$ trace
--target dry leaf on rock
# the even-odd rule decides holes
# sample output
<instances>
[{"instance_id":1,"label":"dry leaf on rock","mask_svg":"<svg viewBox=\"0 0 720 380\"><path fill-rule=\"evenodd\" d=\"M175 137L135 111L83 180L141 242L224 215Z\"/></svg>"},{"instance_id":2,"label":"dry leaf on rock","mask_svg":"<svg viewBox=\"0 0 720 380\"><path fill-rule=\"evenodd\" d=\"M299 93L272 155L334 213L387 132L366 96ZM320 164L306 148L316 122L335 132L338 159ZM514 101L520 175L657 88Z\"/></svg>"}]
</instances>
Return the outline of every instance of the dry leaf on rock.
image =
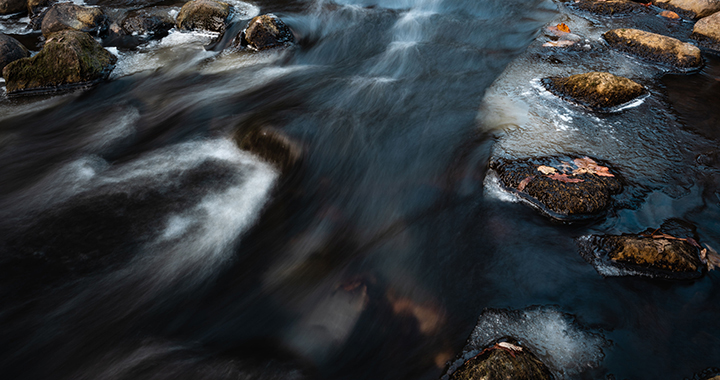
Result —
<instances>
[{"instance_id":1,"label":"dry leaf on rock","mask_svg":"<svg viewBox=\"0 0 720 380\"><path fill-rule=\"evenodd\" d=\"M522 180L517 187L518 191L523 191L530 181L536 177L534 176L529 176Z\"/></svg>"},{"instance_id":2,"label":"dry leaf on rock","mask_svg":"<svg viewBox=\"0 0 720 380\"><path fill-rule=\"evenodd\" d=\"M522 351L522 347L514 345L510 343L506 342L500 342L496 344L498 345L497 346L515 351Z\"/></svg>"},{"instance_id":3,"label":"dry leaf on rock","mask_svg":"<svg viewBox=\"0 0 720 380\"><path fill-rule=\"evenodd\" d=\"M557 169L554 168L549 166L541 165L536 169L546 175L557 173Z\"/></svg>"},{"instance_id":4,"label":"dry leaf on rock","mask_svg":"<svg viewBox=\"0 0 720 380\"><path fill-rule=\"evenodd\" d=\"M573 174L577 175L586 173L593 174L600 176L609 177L614 177L614 175L609 172L609 168L599 165L593 160L586 156L583 158L578 158L573 161L577 169L573 170Z\"/></svg>"},{"instance_id":5,"label":"dry leaf on rock","mask_svg":"<svg viewBox=\"0 0 720 380\"><path fill-rule=\"evenodd\" d=\"M571 178L566 174L554 174L547 177L549 178L563 182L568 183L577 183L584 182L584 180L575 178Z\"/></svg>"},{"instance_id":6,"label":"dry leaf on rock","mask_svg":"<svg viewBox=\"0 0 720 380\"><path fill-rule=\"evenodd\" d=\"M558 30L566 33L570 33L570 30L568 26L564 23L561 23L556 26Z\"/></svg>"}]
</instances>

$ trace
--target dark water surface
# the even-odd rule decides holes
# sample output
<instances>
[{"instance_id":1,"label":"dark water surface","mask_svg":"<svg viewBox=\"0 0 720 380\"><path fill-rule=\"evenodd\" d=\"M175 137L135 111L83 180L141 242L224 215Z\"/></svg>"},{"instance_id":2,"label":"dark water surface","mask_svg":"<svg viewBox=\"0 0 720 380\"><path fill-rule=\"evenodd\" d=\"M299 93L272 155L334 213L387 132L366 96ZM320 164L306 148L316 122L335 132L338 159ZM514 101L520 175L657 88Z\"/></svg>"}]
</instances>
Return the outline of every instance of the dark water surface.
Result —
<instances>
[{"instance_id":1,"label":"dark water surface","mask_svg":"<svg viewBox=\"0 0 720 380\"><path fill-rule=\"evenodd\" d=\"M543 25L558 18L557 4L549 1L464 0L257 1L228 29L240 31L252 13L276 12L294 31L299 43L284 50L256 53L233 50L227 37L207 51L208 36L179 32L135 50L113 50L120 58L112 80L86 91L48 97L0 99L0 378L7 379L410 379L436 379L444 374L447 362L459 354L484 309L548 307L553 313L530 313L534 322L518 325L518 334L545 340L549 356L570 369L553 368L559 378L684 379L720 364L720 275L715 271L692 283L636 278L604 278L580 257L574 238L593 233L641 232L673 216L696 224L702 242L720 249L720 156L717 148L720 59L707 54L707 65L699 74L650 75L652 97L638 107L596 120L582 111L555 108L515 94L537 76L531 73L496 82L493 92L557 121L575 118L574 129L561 130L559 143L541 129L496 130L483 123L483 98L491 85L533 43ZM600 222L576 225L553 223L526 206L489 197L482 185L489 156L548 151L548 144L568 152L589 153L609 161L630 157L616 165L631 184L619 209ZM263 126L281 130L301 145L305 156L295 170L282 174L259 158L238 149L232 138L234 131ZM606 342L598 355L590 335L570 334L557 319L561 312L574 316L575 322ZM20 20L0 19L16 35ZM542 54L524 56L529 62L550 59ZM594 354L593 369L582 360ZM529 71L516 64L510 72ZM619 142L604 137L608 130Z\"/></svg>"}]
</instances>

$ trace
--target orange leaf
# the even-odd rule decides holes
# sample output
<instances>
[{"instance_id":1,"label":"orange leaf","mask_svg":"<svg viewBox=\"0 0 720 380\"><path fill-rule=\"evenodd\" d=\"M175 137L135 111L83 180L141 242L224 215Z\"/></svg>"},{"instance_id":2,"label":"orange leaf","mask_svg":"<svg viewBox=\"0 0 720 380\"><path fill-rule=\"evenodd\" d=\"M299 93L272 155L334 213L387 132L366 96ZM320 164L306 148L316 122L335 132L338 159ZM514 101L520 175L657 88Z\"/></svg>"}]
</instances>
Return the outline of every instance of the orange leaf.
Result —
<instances>
[{"instance_id":1,"label":"orange leaf","mask_svg":"<svg viewBox=\"0 0 720 380\"><path fill-rule=\"evenodd\" d=\"M517 187L518 191L523 191L526 186L528 185L531 180L535 178L535 176L529 176L522 180Z\"/></svg>"},{"instance_id":2,"label":"orange leaf","mask_svg":"<svg viewBox=\"0 0 720 380\"><path fill-rule=\"evenodd\" d=\"M564 23L561 23L557 25L557 29L563 32L570 33L570 30L568 26Z\"/></svg>"},{"instance_id":3,"label":"orange leaf","mask_svg":"<svg viewBox=\"0 0 720 380\"><path fill-rule=\"evenodd\" d=\"M574 159L573 162L578 169L573 170L573 174L577 175L580 174L588 173L606 177L614 177L614 175L609 172L609 168L599 165L592 159L586 156L583 158Z\"/></svg>"},{"instance_id":4,"label":"orange leaf","mask_svg":"<svg viewBox=\"0 0 720 380\"><path fill-rule=\"evenodd\" d=\"M659 15L666 18L676 20L680 18L680 17L677 13L670 11L669 11L665 10L667 11L662 11Z\"/></svg>"},{"instance_id":5,"label":"orange leaf","mask_svg":"<svg viewBox=\"0 0 720 380\"><path fill-rule=\"evenodd\" d=\"M576 183L583 182L585 181L581 179L571 178L566 174L554 174L547 177L550 178L554 180L556 180L567 183Z\"/></svg>"}]
</instances>

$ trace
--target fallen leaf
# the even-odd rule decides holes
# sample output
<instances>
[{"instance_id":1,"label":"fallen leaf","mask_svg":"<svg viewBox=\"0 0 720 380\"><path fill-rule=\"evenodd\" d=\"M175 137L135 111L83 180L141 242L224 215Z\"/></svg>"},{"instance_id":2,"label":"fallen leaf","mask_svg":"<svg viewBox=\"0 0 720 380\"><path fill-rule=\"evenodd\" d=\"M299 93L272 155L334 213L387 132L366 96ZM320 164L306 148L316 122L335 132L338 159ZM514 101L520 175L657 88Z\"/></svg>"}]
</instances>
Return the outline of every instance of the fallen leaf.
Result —
<instances>
[{"instance_id":1,"label":"fallen leaf","mask_svg":"<svg viewBox=\"0 0 720 380\"><path fill-rule=\"evenodd\" d=\"M614 175L609 172L609 168L599 165L592 159L586 156L583 158L574 159L574 163L577 169L573 170L573 174L577 175L586 173L593 174L600 176L609 177L614 177Z\"/></svg>"},{"instance_id":2,"label":"fallen leaf","mask_svg":"<svg viewBox=\"0 0 720 380\"><path fill-rule=\"evenodd\" d=\"M522 180L517 187L518 191L523 191L530 181L536 177L534 176L529 176Z\"/></svg>"},{"instance_id":3,"label":"fallen leaf","mask_svg":"<svg viewBox=\"0 0 720 380\"><path fill-rule=\"evenodd\" d=\"M643 5L647 7L649 7L653 4L650 2L646 3L641 3L639 4Z\"/></svg>"},{"instance_id":4,"label":"fallen leaf","mask_svg":"<svg viewBox=\"0 0 720 380\"><path fill-rule=\"evenodd\" d=\"M557 41L548 41L541 46L546 47L566 47L575 44L575 42L574 41L564 40L561 40Z\"/></svg>"},{"instance_id":5,"label":"fallen leaf","mask_svg":"<svg viewBox=\"0 0 720 380\"><path fill-rule=\"evenodd\" d=\"M547 177L550 178L554 180L556 180L567 183L578 183L583 182L585 181L581 179L571 178L566 174L554 174Z\"/></svg>"},{"instance_id":6,"label":"fallen leaf","mask_svg":"<svg viewBox=\"0 0 720 380\"><path fill-rule=\"evenodd\" d=\"M680 18L680 17L677 13L670 11L669 11L665 10L667 11L662 11L659 15L666 18L676 20Z\"/></svg>"},{"instance_id":7,"label":"fallen leaf","mask_svg":"<svg viewBox=\"0 0 720 380\"><path fill-rule=\"evenodd\" d=\"M500 347L508 349L515 351L522 351L522 347L517 346L507 342L500 342L496 344Z\"/></svg>"},{"instance_id":8,"label":"fallen leaf","mask_svg":"<svg viewBox=\"0 0 720 380\"><path fill-rule=\"evenodd\" d=\"M549 166L541 165L536 169L546 175L557 173L557 169L554 168Z\"/></svg>"},{"instance_id":9,"label":"fallen leaf","mask_svg":"<svg viewBox=\"0 0 720 380\"><path fill-rule=\"evenodd\" d=\"M558 30L566 33L570 33L570 30L568 26L564 23L561 23L556 26Z\"/></svg>"}]
</instances>

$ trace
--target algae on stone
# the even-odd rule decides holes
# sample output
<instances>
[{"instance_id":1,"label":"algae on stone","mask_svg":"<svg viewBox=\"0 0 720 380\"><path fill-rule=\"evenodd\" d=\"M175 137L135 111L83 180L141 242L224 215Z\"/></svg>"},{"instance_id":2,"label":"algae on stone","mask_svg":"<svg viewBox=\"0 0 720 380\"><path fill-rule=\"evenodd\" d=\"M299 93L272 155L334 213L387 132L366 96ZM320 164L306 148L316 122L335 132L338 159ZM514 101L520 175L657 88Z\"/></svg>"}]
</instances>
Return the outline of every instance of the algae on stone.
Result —
<instances>
[{"instance_id":1,"label":"algae on stone","mask_svg":"<svg viewBox=\"0 0 720 380\"><path fill-rule=\"evenodd\" d=\"M591 72L562 78L554 77L544 79L543 81L548 90L561 97L589 107L596 110L605 110L628 102L643 94L645 90L643 86L629 79L604 72Z\"/></svg>"}]
</instances>

